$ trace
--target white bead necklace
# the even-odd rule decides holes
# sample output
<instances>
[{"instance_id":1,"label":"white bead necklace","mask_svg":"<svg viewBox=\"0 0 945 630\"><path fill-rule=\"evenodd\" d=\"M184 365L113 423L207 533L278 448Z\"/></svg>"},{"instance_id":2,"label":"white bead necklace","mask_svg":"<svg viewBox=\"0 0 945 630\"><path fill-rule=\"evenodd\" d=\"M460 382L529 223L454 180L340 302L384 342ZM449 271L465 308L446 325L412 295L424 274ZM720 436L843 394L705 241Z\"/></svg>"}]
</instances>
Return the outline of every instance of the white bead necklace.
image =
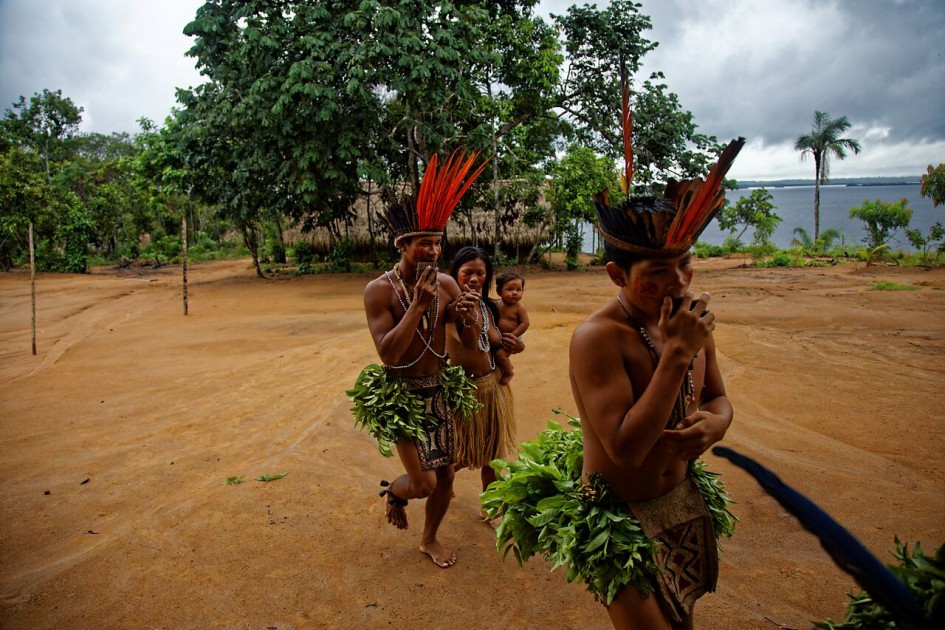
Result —
<instances>
[{"instance_id":1,"label":"white bead necklace","mask_svg":"<svg viewBox=\"0 0 945 630\"><path fill-rule=\"evenodd\" d=\"M438 353L433 349L432 344L438 320L439 310L439 290L437 290L432 306L432 323L429 329L429 339L425 339L420 329L422 325L416 328L415 332L424 344L424 349L414 361L401 365L389 366L396 369L405 369L417 364L428 351L443 361L447 356L445 349L442 354ZM412 301L412 297L407 288L398 265L394 269L394 273L403 291L403 296L393 280L389 271L384 272L399 303L406 314L409 305Z\"/></svg>"}]
</instances>

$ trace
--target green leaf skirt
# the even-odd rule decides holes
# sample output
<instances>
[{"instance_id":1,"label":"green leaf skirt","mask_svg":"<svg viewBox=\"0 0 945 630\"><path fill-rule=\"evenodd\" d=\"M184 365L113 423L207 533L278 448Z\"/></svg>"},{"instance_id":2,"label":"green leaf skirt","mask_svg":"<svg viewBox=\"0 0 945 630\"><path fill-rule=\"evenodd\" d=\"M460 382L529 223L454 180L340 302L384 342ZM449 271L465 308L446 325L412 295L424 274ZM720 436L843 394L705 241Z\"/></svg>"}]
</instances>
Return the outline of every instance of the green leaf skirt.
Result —
<instances>
[{"instance_id":1,"label":"green leaf skirt","mask_svg":"<svg viewBox=\"0 0 945 630\"><path fill-rule=\"evenodd\" d=\"M653 553L658 543L644 534L639 522L630 512L625 502L614 496L601 475L592 474L587 484L582 481L583 435L580 430L568 430L550 420L547 427L535 440L522 443L517 461L494 460L491 464L498 477L481 496L483 507L490 518L503 517L496 531L497 547L506 558L511 551L520 564L539 552L552 566L552 570L564 565L569 583L581 579L598 599L608 605L622 588L631 584L645 594L654 589L652 577L659 570L653 560ZM697 460L691 464L689 473L695 480L706 502L717 537L732 535L737 518L726 508L730 501L718 476L705 470L703 462ZM579 427L579 419L570 417L569 425Z\"/></svg>"},{"instance_id":2,"label":"green leaf skirt","mask_svg":"<svg viewBox=\"0 0 945 630\"><path fill-rule=\"evenodd\" d=\"M382 365L370 364L361 371L353 388L345 392L353 404L352 411L357 427L368 430L377 441L379 451L386 457L392 457L392 445L403 439L422 440L442 421L428 412L424 397L410 390L412 379L393 377ZM454 418L467 419L480 407L475 395L475 387L460 366L446 366L437 376L444 398Z\"/></svg>"}]
</instances>

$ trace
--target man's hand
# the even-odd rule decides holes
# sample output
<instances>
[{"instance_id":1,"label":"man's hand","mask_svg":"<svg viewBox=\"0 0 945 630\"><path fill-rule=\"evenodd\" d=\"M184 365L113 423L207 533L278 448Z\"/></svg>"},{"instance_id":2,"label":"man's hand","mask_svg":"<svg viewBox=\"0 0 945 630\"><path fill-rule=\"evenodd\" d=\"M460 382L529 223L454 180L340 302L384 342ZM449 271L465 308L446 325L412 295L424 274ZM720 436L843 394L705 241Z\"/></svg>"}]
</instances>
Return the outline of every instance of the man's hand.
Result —
<instances>
[{"instance_id":1,"label":"man's hand","mask_svg":"<svg viewBox=\"0 0 945 630\"><path fill-rule=\"evenodd\" d=\"M674 429L663 430L662 437L671 453L675 454L679 459L686 461L694 459L702 454L723 437L728 424L724 417L704 410L699 410L688 416L678 423Z\"/></svg>"},{"instance_id":2,"label":"man's hand","mask_svg":"<svg viewBox=\"0 0 945 630\"><path fill-rule=\"evenodd\" d=\"M694 357L703 347L709 335L715 328L715 315L708 310L709 294L704 292L697 300L693 300L693 294L688 292L683 299L681 307L674 313L672 299L667 296L662 305L659 326L665 349L679 352L689 357Z\"/></svg>"},{"instance_id":3,"label":"man's hand","mask_svg":"<svg viewBox=\"0 0 945 630\"><path fill-rule=\"evenodd\" d=\"M437 280L438 272L435 266L431 265L422 271L415 285L414 292L414 302L424 310L431 305L438 292L438 284Z\"/></svg>"}]
</instances>

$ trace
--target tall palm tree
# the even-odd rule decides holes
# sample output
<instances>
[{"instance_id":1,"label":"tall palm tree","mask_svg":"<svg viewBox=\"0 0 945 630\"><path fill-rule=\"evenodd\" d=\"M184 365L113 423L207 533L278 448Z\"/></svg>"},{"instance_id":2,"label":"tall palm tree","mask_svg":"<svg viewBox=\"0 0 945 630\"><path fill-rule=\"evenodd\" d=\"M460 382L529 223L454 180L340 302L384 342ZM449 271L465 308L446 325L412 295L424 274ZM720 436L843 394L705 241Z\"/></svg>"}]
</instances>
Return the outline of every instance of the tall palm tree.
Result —
<instances>
[{"instance_id":1,"label":"tall palm tree","mask_svg":"<svg viewBox=\"0 0 945 630\"><path fill-rule=\"evenodd\" d=\"M829 179L829 156L832 152L840 160L845 159L847 149L852 150L855 154L859 153L861 148L858 140L849 138L841 138L840 135L848 130L852 126L845 115L833 120L828 113L815 111L814 124L810 133L798 137L795 144L795 150L801 151L802 160L808 154L813 155L815 166L814 219L814 240L819 239L820 207L820 185L828 183Z\"/></svg>"}]
</instances>

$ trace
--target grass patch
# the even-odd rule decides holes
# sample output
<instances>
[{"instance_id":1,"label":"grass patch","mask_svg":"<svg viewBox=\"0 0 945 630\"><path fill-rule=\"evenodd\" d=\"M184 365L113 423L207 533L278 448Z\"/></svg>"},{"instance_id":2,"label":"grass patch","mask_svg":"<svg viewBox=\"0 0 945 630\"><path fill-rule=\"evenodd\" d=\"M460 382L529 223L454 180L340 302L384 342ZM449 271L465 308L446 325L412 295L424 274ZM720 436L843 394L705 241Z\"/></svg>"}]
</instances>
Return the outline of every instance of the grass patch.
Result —
<instances>
[{"instance_id":1,"label":"grass patch","mask_svg":"<svg viewBox=\"0 0 945 630\"><path fill-rule=\"evenodd\" d=\"M890 281L880 280L882 281L876 281L869 290L872 291L916 291L918 288L912 285L898 283Z\"/></svg>"}]
</instances>

